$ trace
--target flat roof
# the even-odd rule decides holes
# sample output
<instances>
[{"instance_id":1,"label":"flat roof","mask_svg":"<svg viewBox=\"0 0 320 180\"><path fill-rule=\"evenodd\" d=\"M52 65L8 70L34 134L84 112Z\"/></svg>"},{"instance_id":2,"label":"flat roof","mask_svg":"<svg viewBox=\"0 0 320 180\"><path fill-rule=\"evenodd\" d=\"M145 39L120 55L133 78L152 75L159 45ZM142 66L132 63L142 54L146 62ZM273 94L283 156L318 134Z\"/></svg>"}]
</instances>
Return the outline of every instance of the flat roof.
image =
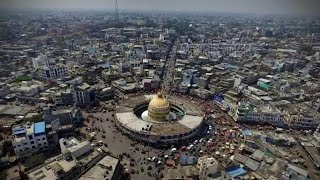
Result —
<instances>
[{"instance_id":1,"label":"flat roof","mask_svg":"<svg viewBox=\"0 0 320 180\"><path fill-rule=\"evenodd\" d=\"M105 179L113 179L114 173L119 162L119 159L110 156L106 156L102 159L78 179L80 180ZM106 174L106 178L105 176ZM106 173L107 172L109 173Z\"/></svg>"},{"instance_id":2,"label":"flat roof","mask_svg":"<svg viewBox=\"0 0 320 180\"><path fill-rule=\"evenodd\" d=\"M71 170L72 168L76 166L76 162L74 160L70 161L62 160L57 160L35 171L31 172L28 174L28 178L31 180L48 180L57 179L57 177L53 171L54 169L56 170L61 169L59 170L63 169L63 171L67 172Z\"/></svg>"},{"instance_id":3,"label":"flat roof","mask_svg":"<svg viewBox=\"0 0 320 180\"><path fill-rule=\"evenodd\" d=\"M34 124L34 133L36 134L40 133L44 133L45 131L45 123L43 120L42 122L38 122Z\"/></svg>"},{"instance_id":4,"label":"flat roof","mask_svg":"<svg viewBox=\"0 0 320 180\"><path fill-rule=\"evenodd\" d=\"M258 169L260 165L260 163L259 162L254 160L250 158L249 157L244 165L248 167L249 168L254 171L258 170Z\"/></svg>"},{"instance_id":5,"label":"flat roof","mask_svg":"<svg viewBox=\"0 0 320 180\"><path fill-rule=\"evenodd\" d=\"M262 78L261 78L257 81L261 81L265 83L270 83L272 81Z\"/></svg>"},{"instance_id":6,"label":"flat roof","mask_svg":"<svg viewBox=\"0 0 320 180\"><path fill-rule=\"evenodd\" d=\"M265 152L264 152L260 150L256 150L252 155L253 159L260 161L262 161L263 157L265 156Z\"/></svg>"},{"instance_id":7,"label":"flat roof","mask_svg":"<svg viewBox=\"0 0 320 180\"><path fill-rule=\"evenodd\" d=\"M142 131L142 128L147 128L147 125L152 125L152 123L144 121L143 120L138 118L133 112L125 112L121 113L116 113L116 115L119 121L124 125L135 131Z\"/></svg>"},{"instance_id":8,"label":"flat roof","mask_svg":"<svg viewBox=\"0 0 320 180\"><path fill-rule=\"evenodd\" d=\"M177 122L191 129L193 129L197 127L201 124L203 117L201 116L186 115L179 121Z\"/></svg>"},{"instance_id":9,"label":"flat roof","mask_svg":"<svg viewBox=\"0 0 320 180\"><path fill-rule=\"evenodd\" d=\"M320 156L318 151L316 147L305 147L306 150L311 157L315 166L320 167Z\"/></svg>"},{"instance_id":10,"label":"flat roof","mask_svg":"<svg viewBox=\"0 0 320 180\"><path fill-rule=\"evenodd\" d=\"M293 170L293 171L297 172L305 177L307 177L309 175L308 171L297 166L290 164L288 164L288 168Z\"/></svg>"},{"instance_id":11,"label":"flat roof","mask_svg":"<svg viewBox=\"0 0 320 180\"><path fill-rule=\"evenodd\" d=\"M1 105L0 106L0 114L5 115L16 115L14 116L20 115L24 116L25 115L32 109L30 108L17 106Z\"/></svg>"},{"instance_id":12,"label":"flat roof","mask_svg":"<svg viewBox=\"0 0 320 180\"><path fill-rule=\"evenodd\" d=\"M158 134L159 135L174 134L183 132L197 127L201 124L203 117L199 116L185 115L182 120L172 123L154 123L146 121L143 120L139 118L132 112L122 112L120 113L116 113L116 116L119 122L128 128L135 131L142 131L142 128L147 129L148 127L152 127L150 131L152 133Z\"/></svg>"},{"instance_id":13,"label":"flat roof","mask_svg":"<svg viewBox=\"0 0 320 180\"><path fill-rule=\"evenodd\" d=\"M90 86L90 85L86 83L82 83L84 84L78 85L78 87L79 89L84 90L88 89Z\"/></svg>"}]
</instances>

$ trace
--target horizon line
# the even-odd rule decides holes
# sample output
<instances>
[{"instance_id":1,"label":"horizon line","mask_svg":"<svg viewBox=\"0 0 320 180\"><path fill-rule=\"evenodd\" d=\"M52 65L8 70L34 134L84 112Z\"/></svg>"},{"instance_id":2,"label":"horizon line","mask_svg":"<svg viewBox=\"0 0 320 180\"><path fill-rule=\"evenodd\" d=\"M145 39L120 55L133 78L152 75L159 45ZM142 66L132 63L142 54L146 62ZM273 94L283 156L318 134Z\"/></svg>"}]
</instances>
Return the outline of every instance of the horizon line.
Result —
<instances>
[{"instance_id":1,"label":"horizon line","mask_svg":"<svg viewBox=\"0 0 320 180\"><path fill-rule=\"evenodd\" d=\"M184 10L158 9L138 9L136 8L132 9L124 8L126 9L120 8L119 7L119 12L135 12L139 11L144 12L155 12L159 13L163 12L176 13L182 13L180 14L187 13L191 13L207 15L210 14L234 14L241 15L262 16L313 16L317 17L320 16L320 14L310 13L288 13L290 12L282 13L267 13L247 12L237 12L223 11L219 11L203 10L205 11L197 10ZM19 11L25 12L26 11L35 11L33 10L42 11L84 11L82 12L89 11L101 11L114 12L114 9L110 8L38 8L40 7L32 8L18 8L20 7L14 8L15 7L9 8L4 8L0 7L0 10L2 10L2 12Z\"/></svg>"}]
</instances>

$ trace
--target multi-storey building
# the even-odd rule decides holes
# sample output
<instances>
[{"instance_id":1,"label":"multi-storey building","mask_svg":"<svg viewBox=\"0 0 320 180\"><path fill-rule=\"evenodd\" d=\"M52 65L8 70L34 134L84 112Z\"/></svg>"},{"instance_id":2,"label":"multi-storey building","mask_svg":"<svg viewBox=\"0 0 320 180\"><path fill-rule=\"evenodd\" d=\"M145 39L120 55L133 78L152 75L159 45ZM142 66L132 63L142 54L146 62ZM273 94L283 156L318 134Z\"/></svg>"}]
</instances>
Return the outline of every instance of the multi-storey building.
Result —
<instances>
[{"instance_id":1,"label":"multi-storey building","mask_svg":"<svg viewBox=\"0 0 320 180\"><path fill-rule=\"evenodd\" d=\"M112 67L111 69L107 69L102 71L102 78L108 82L112 81L117 79L120 75L118 71L113 69Z\"/></svg>"},{"instance_id":2,"label":"multi-storey building","mask_svg":"<svg viewBox=\"0 0 320 180\"><path fill-rule=\"evenodd\" d=\"M14 150L18 158L20 158L29 155L38 151L44 150L48 149L48 145L45 128L45 122L39 122L37 123L26 123L25 125L21 125L15 126L12 128L13 136L14 134L13 144Z\"/></svg>"},{"instance_id":3,"label":"multi-storey building","mask_svg":"<svg viewBox=\"0 0 320 180\"><path fill-rule=\"evenodd\" d=\"M38 78L42 80L52 80L64 77L68 75L67 69L66 65L59 63L55 64L54 59L49 59L46 55L42 55L40 56L32 59L33 67L35 70L35 76Z\"/></svg>"},{"instance_id":4,"label":"multi-storey building","mask_svg":"<svg viewBox=\"0 0 320 180\"><path fill-rule=\"evenodd\" d=\"M21 86L14 88L14 91L18 98L25 99L32 98L30 99L37 97L37 96L40 92L44 90L44 84L39 81L22 81L21 84Z\"/></svg>"},{"instance_id":5,"label":"multi-storey building","mask_svg":"<svg viewBox=\"0 0 320 180\"><path fill-rule=\"evenodd\" d=\"M77 85L73 85L72 92L73 92L74 102L78 105L83 106L88 105L92 105L95 101L95 88L94 88L86 83L82 83L84 84Z\"/></svg>"},{"instance_id":6,"label":"multi-storey building","mask_svg":"<svg viewBox=\"0 0 320 180\"><path fill-rule=\"evenodd\" d=\"M65 77L68 75L67 68L64 64L54 64L56 65L52 65L41 67L40 66L37 70L36 75L39 79L46 80L52 80Z\"/></svg>"},{"instance_id":7,"label":"multi-storey building","mask_svg":"<svg viewBox=\"0 0 320 180\"><path fill-rule=\"evenodd\" d=\"M47 56L45 55L39 55L38 57L34 58L32 58L32 60L33 68L37 69L37 68L45 66L48 66L49 64L49 60Z\"/></svg>"},{"instance_id":8,"label":"multi-storey building","mask_svg":"<svg viewBox=\"0 0 320 180\"><path fill-rule=\"evenodd\" d=\"M319 121L317 121L316 114L317 114L314 110L309 107L308 107L303 104L291 104L284 110L285 114L284 119L284 123L288 125L289 127L297 129L313 129L315 130L319 124Z\"/></svg>"},{"instance_id":9,"label":"multi-storey building","mask_svg":"<svg viewBox=\"0 0 320 180\"><path fill-rule=\"evenodd\" d=\"M247 103L249 104L239 104L235 115L234 118L236 121L243 122L263 123L272 124L281 126L283 123L284 114L279 110L277 108L273 107L270 105L255 105L251 103Z\"/></svg>"},{"instance_id":10,"label":"multi-storey building","mask_svg":"<svg viewBox=\"0 0 320 180\"><path fill-rule=\"evenodd\" d=\"M73 95L70 89L67 89L67 90L55 93L53 97L53 99L56 105L72 105L74 102Z\"/></svg>"},{"instance_id":11,"label":"multi-storey building","mask_svg":"<svg viewBox=\"0 0 320 180\"><path fill-rule=\"evenodd\" d=\"M285 117L285 123L289 126L293 128L300 129L316 129L319 124L319 123L312 115L294 114L289 113L291 112L286 112Z\"/></svg>"},{"instance_id":12,"label":"multi-storey building","mask_svg":"<svg viewBox=\"0 0 320 180\"><path fill-rule=\"evenodd\" d=\"M96 96L97 96L97 99L102 100L109 100L113 98L115 94L115 92L114 88L110 87L106 87L102 89L99 89Z\"/></svg>"}]
</instances>

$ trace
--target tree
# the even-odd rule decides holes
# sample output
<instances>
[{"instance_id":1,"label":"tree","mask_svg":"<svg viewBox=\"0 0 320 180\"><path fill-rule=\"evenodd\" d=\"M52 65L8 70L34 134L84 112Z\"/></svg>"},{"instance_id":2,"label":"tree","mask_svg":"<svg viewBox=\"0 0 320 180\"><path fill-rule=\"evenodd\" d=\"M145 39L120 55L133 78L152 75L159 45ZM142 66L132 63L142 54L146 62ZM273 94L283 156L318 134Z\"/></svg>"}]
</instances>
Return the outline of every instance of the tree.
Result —
<instances>
[{"instance_id":1,"label":"tree","mask_svg":"<svg viewBox=\"0 0 320 180\"><path fill-rule=\"evenodd\" d=\"M315 53L313 49L312 50L312 46L308 45L303 45L299 48L299 52L302 53L306 53L307 56L310 56L314 54Z\"/></svg>"},{"instance_id":2,"label":"tree","mask_svg":"<svg viewBox=\"0 0 320 180\"><path fill-rule=\"evenodd\" d=\"M8 154L10 156L14 155L15 154L14 151L13 146L11 141L4 141L3 145L2 150L1 156L6 156Z\"/></svg>"},{"instance_id":3,"label":"tree","mask_svg":"<svg viewBox=\"0 0 320 180\"><path fill-rule=\"evenodd\" d=\"M26 164L27 167L34 167L44 163L44 162L46 159L45 155L43 154L36 154L27 159Z\"/></svg>"},{"instance_id":4,"label":"tree","mask_svg":"<svg viewBox=\"0 0 320 180\"><path fill-rule=\"evenodd\" d=\"M30 118L26 119L30 122L39 122L43 120L41 116L39 115L41 114L33 114Z\"/></svg>"},{"instance_id":5,"label":"tree","mask_svg":"<svg viewBox=\"0 0 320 180\"><path fill-rule=\"evenodd\" d=\"M27 76L18 76L15 80L15 82L29 81L33 80L32 79L31 77Z\"/></svg>"}]
</instances>

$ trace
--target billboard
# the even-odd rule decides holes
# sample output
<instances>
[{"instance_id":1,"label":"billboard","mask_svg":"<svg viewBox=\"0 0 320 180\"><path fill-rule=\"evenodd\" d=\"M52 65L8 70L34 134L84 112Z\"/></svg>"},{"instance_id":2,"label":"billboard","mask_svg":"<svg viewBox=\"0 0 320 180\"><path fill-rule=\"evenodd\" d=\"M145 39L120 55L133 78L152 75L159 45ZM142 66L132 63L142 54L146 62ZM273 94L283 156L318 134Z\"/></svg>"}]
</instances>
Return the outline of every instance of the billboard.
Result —
<instances>
[{"instance_id":1,"label":"billboard","mask_svg":"<svg viewBox=\"0 0 320 180\"><path fill-rule=\"evenodd\" d=\"M217 102L222 103L223 99L224 101L224 96L219 94L215 94L213 97L213 100Z\"/></svg>"}]
</instances>

